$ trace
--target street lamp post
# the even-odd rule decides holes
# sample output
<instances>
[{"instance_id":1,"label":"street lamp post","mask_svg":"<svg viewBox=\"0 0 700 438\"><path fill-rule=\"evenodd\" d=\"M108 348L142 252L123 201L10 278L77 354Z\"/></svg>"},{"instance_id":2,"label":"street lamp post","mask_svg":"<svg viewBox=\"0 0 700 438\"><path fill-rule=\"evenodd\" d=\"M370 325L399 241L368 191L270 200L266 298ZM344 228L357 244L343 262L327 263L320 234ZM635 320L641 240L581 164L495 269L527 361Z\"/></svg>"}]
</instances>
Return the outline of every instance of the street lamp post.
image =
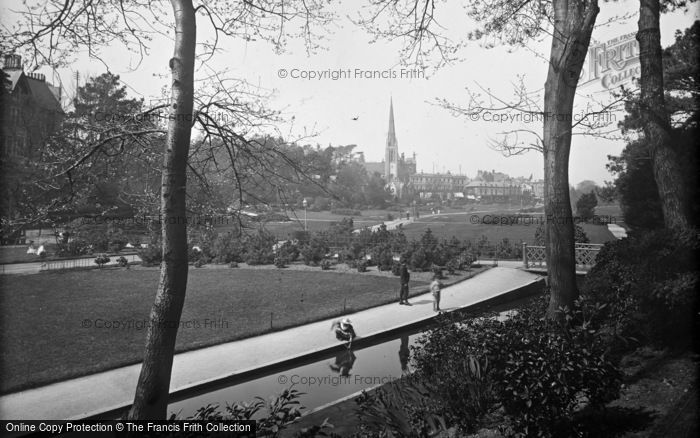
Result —
<instances>
[{"instance_id":1,"label":"street lamp post","mask_svg":"<svg viewBox=\"0 0 700 438\"><path fill-rule=\"evenodd\" d=\"M307 229L307 208L308 204L306 198L304 198L302 203L304 208L305 213L304 230L306 233Z\"/></svg>"}]
</instances>

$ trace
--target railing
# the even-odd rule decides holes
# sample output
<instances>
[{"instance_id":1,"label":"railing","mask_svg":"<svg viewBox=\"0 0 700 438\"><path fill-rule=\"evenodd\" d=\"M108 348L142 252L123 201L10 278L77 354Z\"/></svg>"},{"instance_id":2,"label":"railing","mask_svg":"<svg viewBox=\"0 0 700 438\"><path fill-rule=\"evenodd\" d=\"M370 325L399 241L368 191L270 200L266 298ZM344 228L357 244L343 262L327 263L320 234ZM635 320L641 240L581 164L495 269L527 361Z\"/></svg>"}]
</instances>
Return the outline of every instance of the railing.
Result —
<instances>
[{"instance_id":1,"label":"railing","mask_svg":"<svg viewBox=\"0 0 700 438\"><path fill-rule=\"evenodd\" d=\"M586 271L590 269L595 265L595 261L598 254L603 245L601 244L588 244L576 243L575 250L576 269ZM545 246L528 245L527 243L523 243L523 263L525 268L546 268Z\"/></svg>"},{"instance_id":2,"label":"railing","mask_svg":"<svg viewBox=\"0 0 700 438\"><path fill-rule=\"evenodd\" d=\"M99 266L94 262L95 256L88 258L83 258L59 260L53 260L42 262L40 270L42 271L65 270L76 269L95 268ZM123 254L129 263L141 261L135 254ZM110 259L110 262L104 266L113 266L117 264L117 260L121 254L116 255L109 255Z\"/></svg>"}]
</instances>

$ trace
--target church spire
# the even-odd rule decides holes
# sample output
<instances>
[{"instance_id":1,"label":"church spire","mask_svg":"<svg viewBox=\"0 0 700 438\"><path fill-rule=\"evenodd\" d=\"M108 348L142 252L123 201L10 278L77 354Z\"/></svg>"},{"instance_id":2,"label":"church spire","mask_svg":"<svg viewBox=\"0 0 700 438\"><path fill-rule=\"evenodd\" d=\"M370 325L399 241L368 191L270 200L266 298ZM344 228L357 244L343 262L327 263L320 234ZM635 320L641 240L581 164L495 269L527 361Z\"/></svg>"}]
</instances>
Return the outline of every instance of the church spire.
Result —
<instances>
[{"instance_id":1,"label":"church spire","mask_svg":"<svg viewBox=\"0 0 700 438\"><path fill-rule=\"evenodd\" d=\"M385 171L384 175L387 182L390 182L399 177L399 163L398 142L396 137L394 121L393 98L390 99L389 127L387 135L385 151Z\"/></svg>"},{"instance_id":2,"label":"church spire","mask_svg":"<svg viewBox=\"0 0 700 438\"><path fill-rule=\"evenodd\" d=\"M391 143L395 144L397 143L396 139L394 122L393 101L393 96L390 100L389 126L387 140L387 145Z\"/></svg>"}]
</instances>

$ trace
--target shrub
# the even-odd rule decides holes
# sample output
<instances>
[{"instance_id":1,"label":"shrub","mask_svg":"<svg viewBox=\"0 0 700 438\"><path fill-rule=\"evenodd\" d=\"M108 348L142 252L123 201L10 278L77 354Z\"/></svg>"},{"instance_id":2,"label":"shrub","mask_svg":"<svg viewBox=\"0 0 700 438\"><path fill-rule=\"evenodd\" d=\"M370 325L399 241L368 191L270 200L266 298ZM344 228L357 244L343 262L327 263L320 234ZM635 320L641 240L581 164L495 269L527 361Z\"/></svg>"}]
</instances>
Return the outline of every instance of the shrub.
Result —
<instances>
[{"instance_id":1,"label":"shrub","mask_svg":"<svg viewBox=\"0 0 700 438\"><path fill-rule=\"evenodd\" d=\"M196 268L200 268L204 266L205 264L203 260L202 259L198 259L194 262L193 266Z\"/></svg>"},{"instance_id":2,"label":"shrub","mask_svg":"<svg viewBox=\"0 0 700 438\"><path fill-rule=\"evenodd\" d=\"M148 245L148 247L139 249L137 252L142 261L142 265L147 267L159 265L162 260L162 252L160 244L156 242Z\"/></svg>"},{"instance_id":3,"label":"shrub","mask_svg":"<svg viewBox=\"0 0 700 438\"><path fill-rule=\"evenodd\" d=\"M115 252L115 253L121 251L125 247L129 240L126 234L120 229L108 232L107 237L109 241L109 247L110 251Z\"/></svg>"},{"instance_id":4,"label":"shrub","mask_svg":"<svg viewBox=\"0 0 700 438\"><path fill-rule=\"evenodd\" d=\"M224 263L239 262L243 261L244 246L240 239L236 238L231 232L217 236L211 246L214 263Z\"/></svg>"},{"instance_id":5,"label":"shrub","mask_svg":"<svg viewBox=\"0 0 700 438\"><path fill-rule=\"evenodd\" d=\"M233 261L229 263L229 267L232 268L238 268L239 266L238 267L238 262L234 261Z\"/></svg>"},{"instance_id":6,"label":"shrub","mask_svg":"<svg viewBox=\"0 0 700 438\"><path fill-rule=\"evenodd\" d=\"M278 268L285 268L289 262L287 258L283 256L279 255L278 256L274 258L274 265Z\"/></svg>"},{"instance_id":7,"label":"shrub","mask_svg":"<svg viewBox=\"0 0 700 438\"><path fill-rule=\"evenodd\" d=\"M355 400L358 405L356 412L357 416L360 421L358 433L351 435L355 437L410 437L455 436L447 427L447 420L442 407L436 398L430 396L433 389L426 379L412 374L409 378L393 381L371 392L364 392Z\"/></svg>"},{"instance_id":8,"label":"shrub","mask_svg":"<svg viewBox=\"0 0 700 438\"><path fill-rule=\"evenodd\" d=\"M433 274L433 275L437 276L438 279L442 279L444 278L443 273L443 268L440 266L434 264L434 265L431 266L431 270Z\"/></svg>"},{"instance_id":9,"label":"shrub","mask_svg":"<svg viewBox=\"0 0 700 438\"><path fill-rule=\"evenodd\" d=\"M392 265L391 270L392 274L396 276L400 276L401 274L401 263L397 261L394 261Z\"/></svg>"},{"instance_id":10,"label":"shrub","mask_svg":"<svg viewBox=\"0 0 700 438\"><path fill-rule=\"evenodd\" d=\"M394 215L390 213L388 213L387 216L387 221L393 221L394 219Z\"/></svg>"},{"instance_id":11,"label":"shrub","mask_svg":"<svg viewBox=\"0 0 700 438\"><path fill-rule=\"evenodd\" d=\"M117 260L117 265L120 267L124 267L128 268L129 264L128 265L128 261L124 256L120 256Z\"/></svg>"},{"instance_id":12,"label":"shrub","mask_svg":"<svg viewBox=\"0 0 700 438\"><path fill-rule=\"evenodd\" d=\"M632 236L628 238L607 243L596 256L596 264L586 277L582 295L590 300L606 304L605 316L610 323L612 332L620 336L620 348L632 337L664 345L673 345L689 341L688 333L692 333L699 322L693 309L697 309L697 296L695 291L700 277L696 264L700 239L697 232L675 233L666 229Z\"/></svg>"},{"instance_id":13,"label":"shrub","mask_svg":"<svg viewBox=\"0 0 700 438\"><path fill-rule=\"evenodd\" d=\"M62 256L77 256L81 255L90 254L92 250L89 243L85 239L79 238L75 238L66 243L58 243L57 250L57 255Z\"/></svg>"},{"instance_id":14,"label":"shrub","mask_svg":"<svg viewBox=\"0 0 700 438\"><path fill-rule=\"evenodd\" d=\"M257 265L270 264L274 262L275 255L272 248L276 244L277 240L275 236L261 229L258 233L247 237L245 241L245 246L246 252L244 258L245 262L250 265Z\"/></svg>"},{"instance_id":15,"label":"shrub","mask_svg":"<svg viewBox=\"0 0 700 438\"><path fill-rule=\"evenodd\" d=\"M85 233L81 233L81 237L89 243L95 251L109 251L109 239L107 233L102 230L94 229Z\"/></svg>"},{"instance_id":16,"label":"shrub","mask_svg":"<svg viewBox=\"0 0 700 438\"><path fill-rule=\"evenodd\" d=\"M459 262L455 259L450 259L446 265L446 269L447 269L449 275L455 275L456 272L459 268Z\"/></svg>"},{"instance_id":17,"label":"shrub","mask_svg":"<svg viewBox=\"0 0 700 438\"><path fill-rule=\"evenodd\" d=\"M322 270L330 270L332 266L331 260L325 259L323 261L322 259L320 266Z\"/></svg>"},{"instance_id":18,"label":"shrub","mask_svg":"<svg viewBox=\"0 0 700 438\"><path fill-rule=\"evenodd\" d=\"M221 412L218 405L207 405L197 410L188 420L213 422L230 421L236 421L254 419L256 423L253 436L278 437L281 431L301 416L301 409L298 399L303 394L292 388L284 390L281 394L267 398L257 397L250 402L226 404L225 412ZM336 438L340 436L331 432L326 433L326 429L333 428L325 421L320 425L313 426L294 435L296 437L305 437L328 436L332 438ZM192 436L199 436L193 432Z\"/></svg>"},{"instance_id":19,"label":"shrub","mask_svg":"<svg viewBox=\"0 0 700 438\"><path fill-rule=\"evenodd\" d=\"M503 430L507 435L530 436L576 436L576 425L568 421L582 403L588 403L591 408L599 408L618 396L621 381L618 369L606 353L608 346L602 328L593 323L601 308L579 301L573 311L565 311L561 319L564 323L560 324L544 318L548 300L544 297L533 304L520 309L503 322L492 319L469 319L455 323L446 317L441 326L420 340L414 354L417 372L427 376L434 376L435 391L451 418L463 428L469 429L479 417L500 403L507 422ZM464 379L455 378L460 375L472 377Z\"/></svg>"},{"instance_id":20,"label":"shrub","mask_svg":"<svg viewBox=\"0 0 700 438\"><path fill-rule=\"evenodd\" d=\"M357 261L356 266L358 272L366 272L367 270L368 264L366 260L364 259L359 259L361 260Z\"/></svg>"},{"instance_id":21,"label":"shrub","mask_svg":"<svg viewBox=\"0 0 700 438\"><path fill-rule=\"evenodd\" d=\"M418 271L425 271L430 265L425 251L421 246L417 250L413 251L410 258L409 263L411 270Z\"/></svg>"},{"instance_id":22,"label":"shrub","mask_svg":"<svg viewBox=\"0 0 700 438\"><path fill-rule=\"evenodd\" d=\"M285 241L277 250L277 255L285 258L288 262L292 262L297 260L300 254L300 251L298 246L290 241Z\"/></svg>"},{"instance_id":23,"label":"shrub","mask_svg":"<svg viewBox=\"0 0 700 438\"><path fill-rule=\"evenodd\" d=\"M328 247L323 239L315 235L309 242L309 243L303 246L300 251L303 260L306 265L317 265L325 256L328 251Z\"/></svg>"},{"instance_id":24,"label":"shrub","mask_svg":"<svg viewBox=\"0 0 700 438\"><path fill-rule=\"evenodd\" d=\"M441 407L449 423L457 425L464 431L473 431L481 418L489 412L496 400L490 373L489 357L476 351L473 345L464 339L471 334L462 325L452 323L448 317L444 317L439 328L418 339L413 353L416 377L428 383L432 395Z\"/></svg>"},{"instance_id":25,"label":"shrub","mask_svg":"<svg viewBox=\"0 0 700 438\"><path fill-rule=\"evenodd\" d=\"M619 370L606 354L607 346L600 334L590 324L590 315L586 316L580 307L564 314L565 325L561 326L543 317L544 304L540 302L535 310L527 309L508 319L499 327L497 322L494 330L480 328L490 354L495 356L493 377L496 390L515 431L526 435L553 436L576 436L576 425L567 421L585 400L591 408L598 409L618 396L621 382Z\"/></svg>"},{"instance_id":26,"label":"shrub","mask_svg":"<svg viewBox=\"0 0 700 438\"><path fill-rule=\"evenodd\" d=\"M497 243L495 251L495 257L499 259L522 259L522 244L518 243L512 243L508 238L504 238L499 242Z\"/></svg>"},{"instance_id":27,"label":"shrub","mask_svg":"<svg viewBox=\"0 0 700 438\"><path fill-rule=\"evenodd\" d=\"M109 263L111 259L105 254L103 252L102 254L98 254L98 255L94 260L94 262L99 266L97 267L102 268L105 264Z\"/></svg>"},{"instance_id":28,"label":"shrub","mask_svg":"<svg viewBox=\"0 0 700 438\"><path fill-rule=\"evenodd\" d=\"M386 245L382 245L374 247L371 252L372 261L377 264L379 271L387 271L391 270L393 263L393 254L390 248Z\"/></svg>"},{"instance_id":29,"label":"shrub","mask_svg":"<svg viewBox=\"0 0 700 438\"><path fill-rule=\"evenodd\" d=\"M268 251L264 249L252 249L247 252L245 256L245 263L249 265L264 265L273 263L275 258L274 253L270 250Z\"/></svg>"},{"instance_id":30,"label":"shrub","mask_svg":"<svg viewBox=\"0 0 700 438\"><path fill-rule=\"evenodd\" d=\"M344 248L339 251L338 252L338 262L341 263L348 263L355 259L356 258L354 253L351 249L347 248Z\"/></svg>"},{"instance_id":31,"label":"shrub","mask_svg":"<svg viewBox=\"0 0 700 438\"><path fill-rule=\"evenodd\" d=\"M192 263L201 260L203 252L193 247L189 247L188 250L187 259L188 257L188 262Z\"/></svg>"}]
</instances>

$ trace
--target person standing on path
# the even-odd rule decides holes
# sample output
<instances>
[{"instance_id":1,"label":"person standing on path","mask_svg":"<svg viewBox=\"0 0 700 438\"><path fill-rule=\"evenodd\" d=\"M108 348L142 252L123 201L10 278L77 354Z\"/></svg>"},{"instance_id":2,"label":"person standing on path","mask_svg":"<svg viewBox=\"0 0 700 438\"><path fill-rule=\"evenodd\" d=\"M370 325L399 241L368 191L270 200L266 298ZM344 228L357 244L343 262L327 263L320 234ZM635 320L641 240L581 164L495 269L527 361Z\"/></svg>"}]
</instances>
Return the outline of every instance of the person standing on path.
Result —
<instances>
[{"instance_id":1,"label":"person standing on path","mask_svg":"<svg viewBox=\"0 0 700 438\"><path fill-rule=\"evenodd\" d=\"M409 286L408 286L410 278L410 274L408 270L405 260L401 265L400 274L400 298L399 305L412 305L408 301Z\"/></svg>"},{"instance_id":2,"label":"person standing on path","mask_svg":"<svg viewBox=\"0 0 700 438\"><path fill-rule=\"evenodd\" d=\"M440 305L441 291L443 284L439 280L438 274L433 275L433 280L430 285L430 290L433 296L434 301L433 304L433 309L436 313L440 311Z\"/></svg>"}]
</instances>

